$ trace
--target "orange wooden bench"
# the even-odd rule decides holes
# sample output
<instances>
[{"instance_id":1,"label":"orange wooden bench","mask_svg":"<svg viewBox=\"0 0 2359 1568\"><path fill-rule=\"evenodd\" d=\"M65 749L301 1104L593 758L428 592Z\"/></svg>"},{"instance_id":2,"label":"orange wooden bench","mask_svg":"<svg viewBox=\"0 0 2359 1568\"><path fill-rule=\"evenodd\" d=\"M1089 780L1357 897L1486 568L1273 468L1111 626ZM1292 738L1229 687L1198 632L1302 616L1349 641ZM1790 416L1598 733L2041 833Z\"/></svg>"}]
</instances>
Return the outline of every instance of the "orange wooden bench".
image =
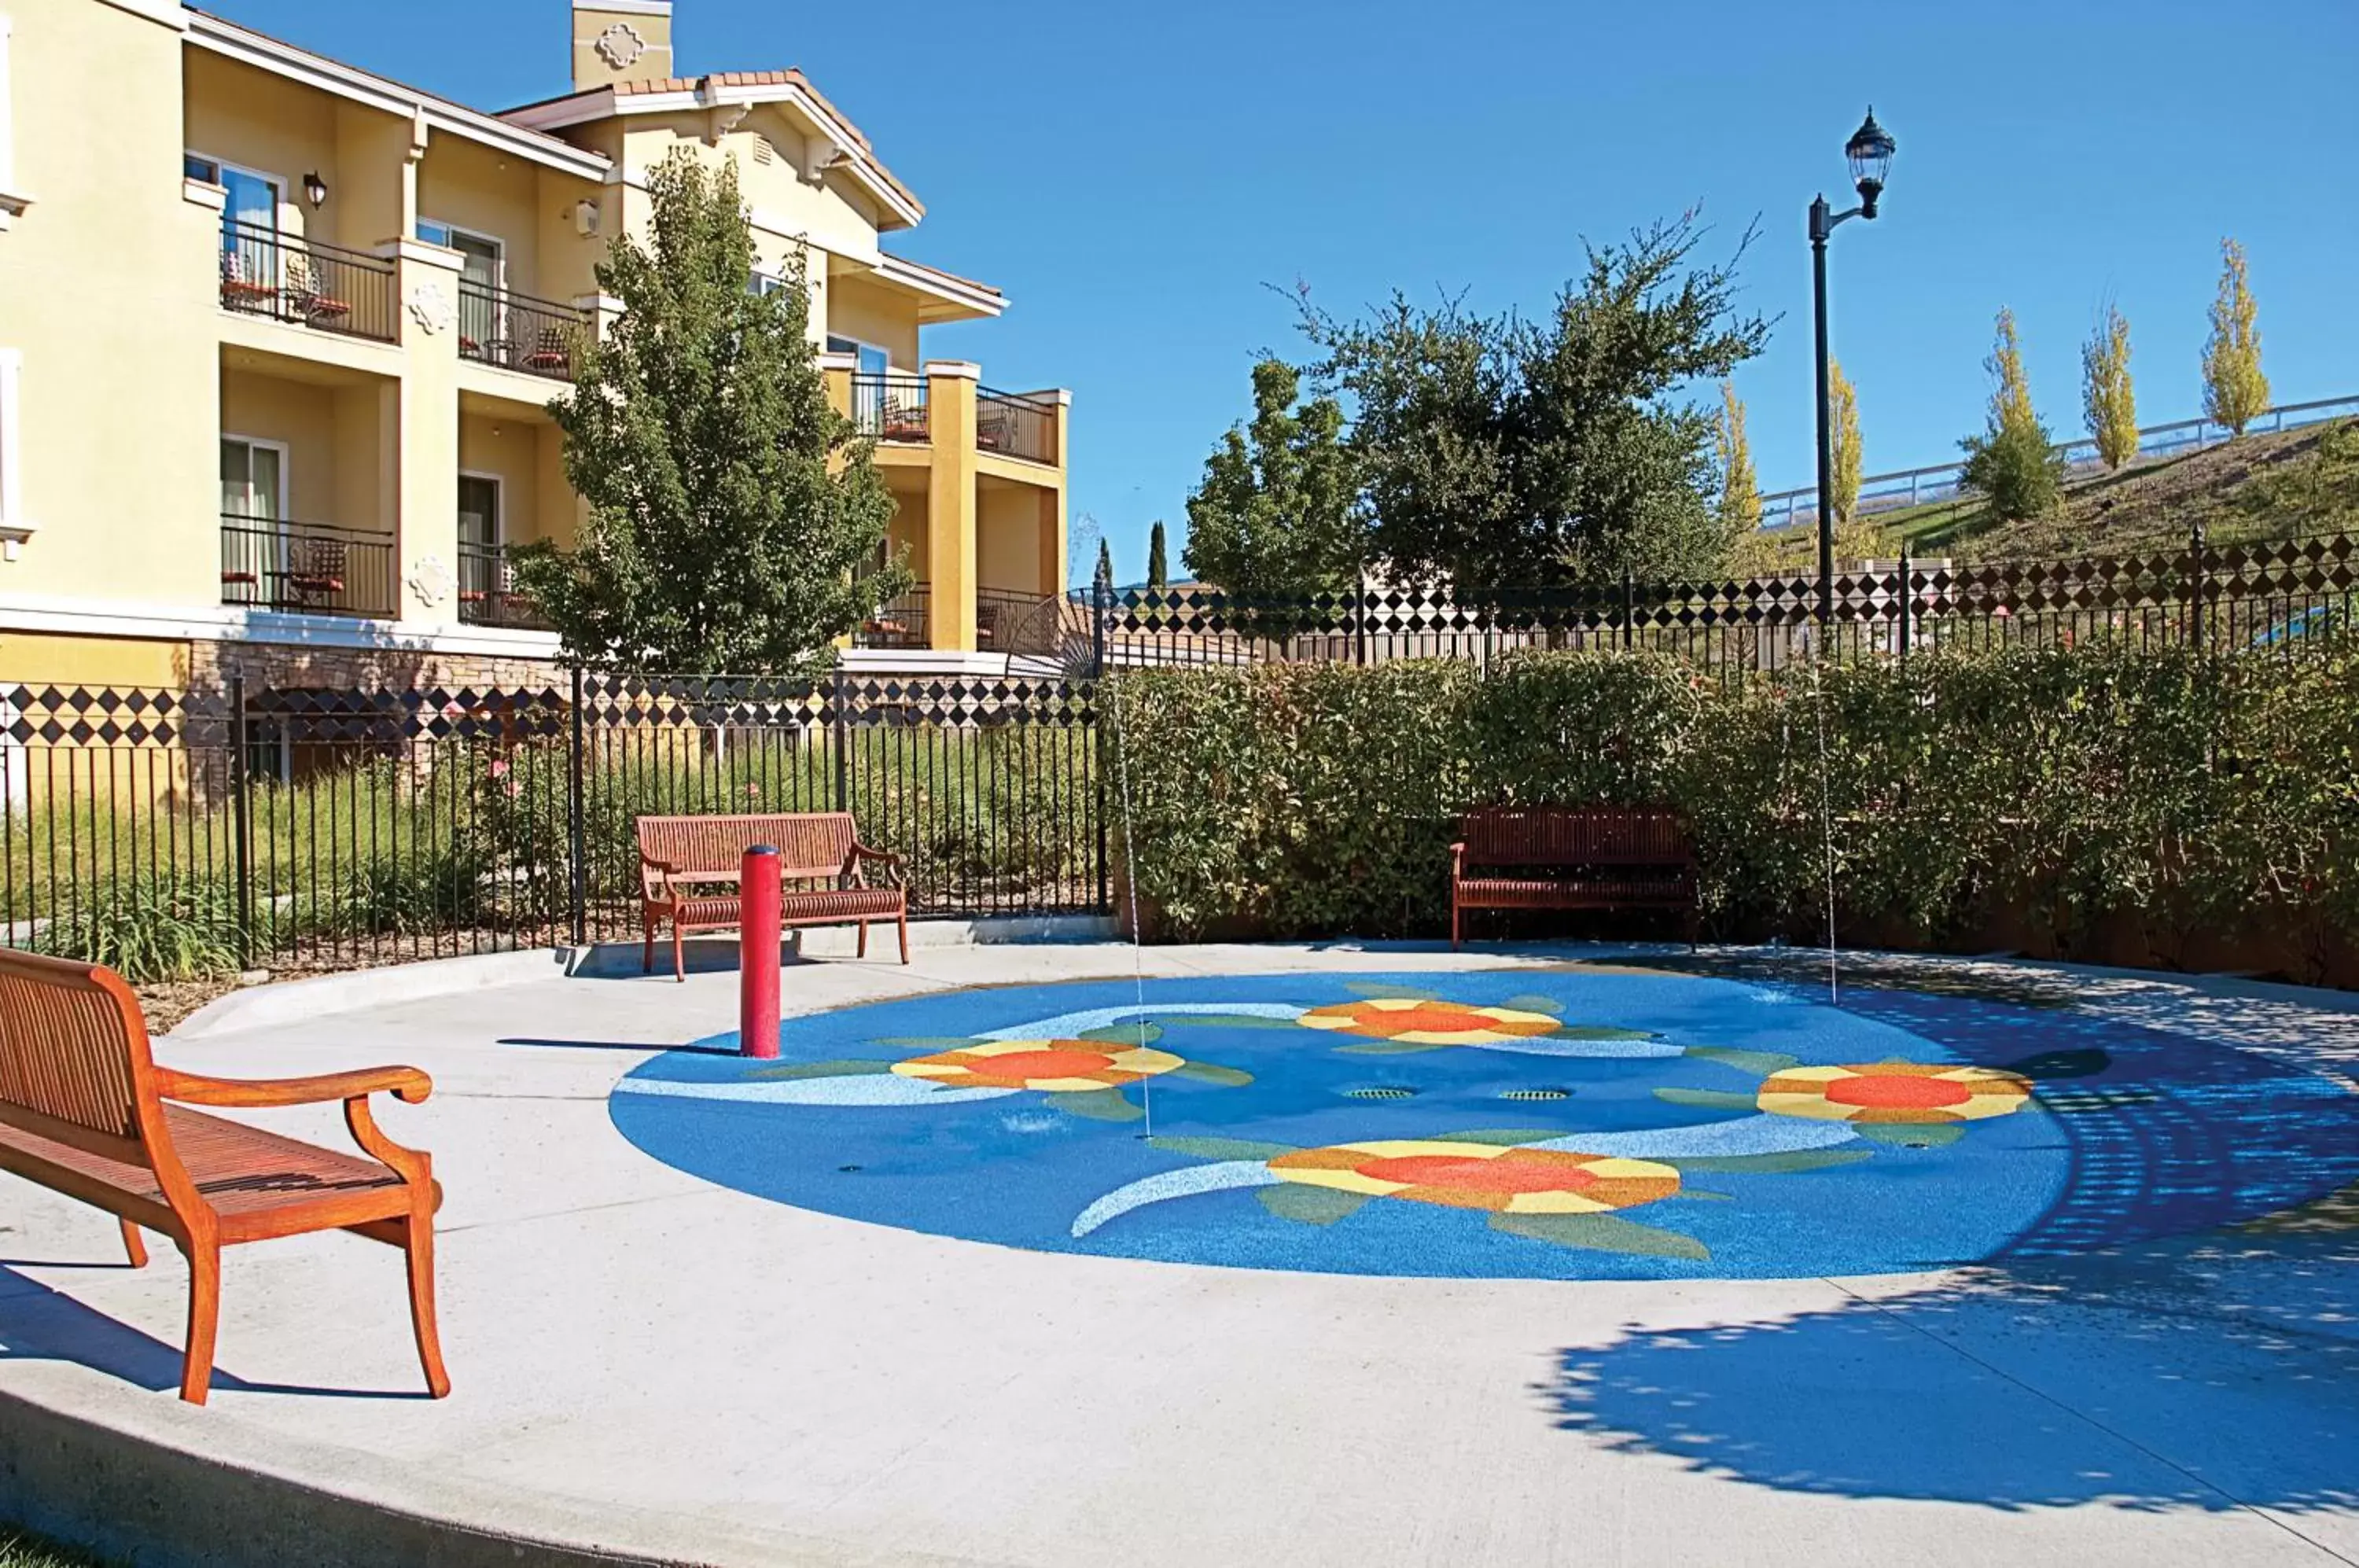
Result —
<instances>
[{"instance_id":1,"label":"orange wooden bench","mask_svg":"<svg viewBox=\"0 0 2359 1568\"><path fill-rule=\"evenodd\" d=\"M777 847L781 858L781 922L786 928L856 923L859 932L857 955L865 958L870 923L890 920L897 926L902 964L909 962L906 893L899 877L900 856L860 844L851 813L828 812L686 816L643 816L636 819L642 873L643 972L651 974L658 929L669 921L676 978L685 980L684 937L688 931L735 928L741 920L738 887L745 850L764 843ZM878 862L893 880L887 887L870 887L864 876L864 863Z\"/></svg>"},{"instance_id":2,"label":"orange wooden bench","mask_svg":"<svg viewBox=\"0 0 2359 1568\"><path fill-rule=\"evenodd\" d=\"M220 1251L224 1246L342 1228L402 1248L407 1256L412 1327L429 1392L438 1399L450 1391L435 1324L432 1218L440 1200L428 1154L393 1143L372 1121L368 1096L383 1091L414 1105L429 1097L430 1079L414 1067L385 1067L294 1079L244 1081L202 1076L155 1065L137 999L115 973L97 965L0 951L0 1169L116 1214L132 1267L147 1264L142 1227L170 1238L190 1261L190 1295L180 1397L194 1405L206 1402L219 1310ZM367 1159L343 1154L184 1106L271 1107L342 1100L346 1125Z\"/></svg>"},{"instance_id":3,"label":"orange wooden bench","mask_svg":"<svg viewBox=\"0 0 2359 1568\"><path fill-rule=\"evenodd\" d=\"M1474 909L1667 909L1685 911L1688 939L1694 939L1697 912L1697 877L1692 841L1687 822L1678 811L1658 807L1482 807L1464 815L1461 840L1451 844L1452 950L1461 945L1463 912Z\"/></svg>"}]
</instances>

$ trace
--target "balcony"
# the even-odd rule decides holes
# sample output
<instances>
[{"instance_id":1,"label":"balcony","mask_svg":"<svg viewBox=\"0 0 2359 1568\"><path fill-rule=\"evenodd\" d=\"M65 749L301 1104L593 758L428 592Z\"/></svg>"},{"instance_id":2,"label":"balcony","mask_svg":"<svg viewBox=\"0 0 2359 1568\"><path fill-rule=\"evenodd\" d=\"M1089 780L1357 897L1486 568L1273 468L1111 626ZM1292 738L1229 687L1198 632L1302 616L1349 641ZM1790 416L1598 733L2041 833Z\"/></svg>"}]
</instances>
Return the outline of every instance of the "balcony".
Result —
<instances>
[{"instance_id":1,"label":"balcony","mask_svg":"<svg viewBox=\"0 0 2359 1568\"><path fill-rule=\"evenodd\" d=\"M979 387L976 397L976 444L979 450L1051 465L1057 461L1056 436L1057 404L1045 399Z\"/></svg>"},{"instance_id":2,"label":"balcony","mask_svg":"<svg viewBox=\"0 0 2359 1568\"><path fill-rule=\"evenodd\" d=\"M353 617L392 618L397 612L395 541L390 533L224 513L222 517L222 601L225 605Z\"/></svg>"},{"instance_id":3,"label":"balcony","mask_svg":"<svg viewBox=\"0 0 2359 1568\"><path fill-rule=\"evenodd\" d=\"M245 223L230 222L223 223L220 261L220 302L225 310L347 336L393 343L399 338L394 265L375 256Z\"/></svg>"},{"instance_id":4,"label":"balcony","mask_svg":"<svg viewBox=\"0 0 2359 1568\"><path fill-rule=\"evenodd\" d=\"M463 358L557 381L571 381L578 348L592 330L589 315L571 306L463 279L460 282L459 351Z\"/></svg>"},{"instance_id":5,"label":"balcony","mask_svg":"<svg viewBox=\"0 0 2359 1568\"><path fill-rule=\"evenodd\" d=\"M462 540L458 547L460 618L462 624L528 630L552 629L527 595L516 589L513 567L503 546L476 544Z\"/></svg>"},{"instance_id":6,"label":"balcony","mask_svg":"<svg viewBox=\"0 0 2359 1568\"><path fill-rule=\"evenodd\" d=\"M851 378L851 415L857 433L882 441L924 443L930 440L928 383L924 376L904 373L854 374Z\"/></svg>"},{"instance_id":7,"label":"balcony","mask_svg":"<svg viewBox=\"0 0 2359 1568\"><path fill-rule=\"evenodd\" d=\"M929 619L930 609L929 584L919 581L901 596L880 604L853 636L853 647L863 648L923 649L929 648Z\"/></svg>"}]
</instances>

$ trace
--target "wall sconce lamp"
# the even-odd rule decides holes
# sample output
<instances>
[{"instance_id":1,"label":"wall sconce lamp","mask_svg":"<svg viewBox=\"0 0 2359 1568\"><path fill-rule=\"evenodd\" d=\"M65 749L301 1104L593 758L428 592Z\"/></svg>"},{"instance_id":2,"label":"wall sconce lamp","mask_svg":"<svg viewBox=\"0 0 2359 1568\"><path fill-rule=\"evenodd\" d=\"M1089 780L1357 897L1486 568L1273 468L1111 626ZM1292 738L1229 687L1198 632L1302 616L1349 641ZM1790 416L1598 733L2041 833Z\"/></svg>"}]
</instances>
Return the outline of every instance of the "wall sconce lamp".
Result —
<instances>
[{"instance_id":1,"label":"wall sconce lamp","mask_svg":"<svg viewBox=\"0 0 2359 1568\"><path fill-rule=\"evenodd\" d=\"M320 173L315 170L305 174L303 180L304 194L310 206L315 210L322 206L329 194L327 186Z\"/></svg>"}]
</instances>

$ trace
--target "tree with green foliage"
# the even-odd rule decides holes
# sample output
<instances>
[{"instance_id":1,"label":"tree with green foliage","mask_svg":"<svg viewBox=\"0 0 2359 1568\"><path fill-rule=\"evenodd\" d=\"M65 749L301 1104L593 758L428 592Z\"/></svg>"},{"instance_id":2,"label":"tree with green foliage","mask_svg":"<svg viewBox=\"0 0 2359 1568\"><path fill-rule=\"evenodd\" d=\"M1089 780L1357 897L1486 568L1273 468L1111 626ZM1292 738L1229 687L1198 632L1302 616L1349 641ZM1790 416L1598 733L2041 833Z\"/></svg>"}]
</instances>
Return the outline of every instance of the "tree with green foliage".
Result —
<instances>
[{"instance_id":1,"label":"tree with green foliage","mask_svg":"<svg viewBox=\"0 0 2359 1568\"><path fill-rule=\"evenodd\" d=\"M608 337L579 345L572 391L549 406L564 439L564 472L589 510L573 550L538 540L516 550L516 583L557 629L567 656L596 666L685 673L803 674L831 659L832 642L909 582L897 561L876 568L895 505L865 443L831 406L808 334L810 297L799 265L784 288L760 296L748 290L755 253L734 163L714 173L679 152L648 173L652 214L647 243L624 235L596 268L597 286L623 307Z\"/></svg>"},{"instance_id":2,"label":"tree with green foliage","mask_svg":"<svg viewBox=\"0 0 2359 1568\"><path fill-rule=\"evenodd\" d=\"M2130 365L2131 346L2128 324L2117 307L2110 306L2082 347L2083 402L2086 426L2107 469L2119 470L2138 450L2138 429Z\"/></svg>"},{"instance_id":3,"label":"tree with green foliage","mask_svg":"<svg viewBox=\"0 0 2359 1568\"><path fill-rule=\"evenodd\" d=\"M1397 295L1368 321L1341 321L1303 305L1303 329L1321 355L1312 369L1318 383L1353 407L1352 447L1362 466L1375 553L1398 578L1450 583L1460 594L1617 581L1625 570L1648 579L1702 574L1719 569L1730 542L1718 518L1713 414L1680 397L1695 381L1726 376L1765 345L1768 322L1737 310L1735 268L1750 233L1725 264L1698 265L1690 259L1703 234L1690 217L1635 233L1627 244L1589 247L1584 273L1566 285L1545 320L1472 315L1454 299L1424 310Z\"/></svg>"},{"instance_id":4,"label":"tree with green foliage","mask_svg":"<svg viewBox=\"0 0 2359 1568\"><path fill-rule=\"evenodd\" d=\"M1829 358L1829 409L1832 453L1830 497L1835 522L1839 527L1854 521L1862 484L1864 454L1855 389L1844 374L1838 359Z\"/></svg>"},{"instance_id":5,"label":"tree with green foliage","mask_svg":"<svg viewBox=\"0 0 2359 1568\"><path fill-rule=\"evenodd\" d=\"M1093 581L1102 595L1111 593L1115 585L1110 546L1102 535L1098 542L1098 556Z\"/></svg>"},{"instance_id":6,"label":"tree with green foliage","mask_svg":"<svg viewBox=\"0 0 2359 1568\"><path fill-rule=\"evenodd\" d=\"M2228 237L2222 242L2223 269L2217 295L2210 311L2211 331L2203 353L2204 405L2207 417L2241 436L2248 423L2269 407L2270 388L2261 365L2260 339L2256 324L2256 306L2247 283L2245 256L2238 242Z\"/></svg>"},{"instance_id":7,"label":"tree with green foliage","mask_svg":"<svg viewBox=\"0 0 2359 1568\"><path fill-rule=\"evenodd\" d=\"M2023 366L2016 324L2010 310L2003 307L1997 313L1995 349L1984 364L1995 383L1984 431L1960 443L1967 457L1962 478L1966 487L1985 495L1996 518L2006 522L2042 516L2053 509L2059 500L2064 465L2045 426L2038 418Z\"/></svg>"},{"instance_id":8,"label":"tree with green foliage","mask_svg":"<svg viewBox=\"0 0 2359 1568\"><path fill-rule=\"evenodd\" d=\"M1715 431L1715 443L1722 481L1719 514L1722 525L1732 539L1742 538L1760 526L1762 507L1756 472L1749 452L1745 406L1734 392L1733 382L1722 381L1722 408Z\"/></svg>"},{"instance_id":9,"label":"tree with green foliage","mask_svg":"<svg viewBox=\"0 0 2359 1568\"><path fill-rule=\"evenodd\" d=\"M1207 461L1201 483L1188 499L1189 536L1181 556L1189 573L1240 599L1268 602L1343 591L1354 583L1365 550L1353 458L1343 438L1343 410L1331 397L1299 401L1301 377L1295 368L1276 358L1264 358L1252 370L1254 414L1250 423L1230 429Z\"/></svg>"},{"instance_id":10,"label":"tree with green foliage","mask_svg":"<svg viewBox=\"0 0 2359 1568\"><path fill-rule=\"evenodd\" d=\"M1165 592L1169 584L1166 524L1159 517L1152 525L1150 532L1147 581L1148 587L1158 593Z\"/></svg>"}]
</instances>

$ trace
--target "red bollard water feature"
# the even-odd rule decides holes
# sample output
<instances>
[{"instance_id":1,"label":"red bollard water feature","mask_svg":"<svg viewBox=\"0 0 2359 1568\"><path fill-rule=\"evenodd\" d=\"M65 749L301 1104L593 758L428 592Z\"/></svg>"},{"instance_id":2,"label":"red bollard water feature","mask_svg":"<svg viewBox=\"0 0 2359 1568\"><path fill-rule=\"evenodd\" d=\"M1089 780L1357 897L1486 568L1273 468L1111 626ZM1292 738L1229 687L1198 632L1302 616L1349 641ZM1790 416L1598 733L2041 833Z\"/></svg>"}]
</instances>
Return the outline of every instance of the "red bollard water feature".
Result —
<instances>
[{"instance_id":1,"label":"red bollard water feature","mask_svg":"<svg viewBox=\"0 0 2359 1568\"><path fill-rule=\"evenodd\" d=\"M768 1059L779 1056L780 963L779 959L781 878L779 851L773 845L758 844L745 850L741 869L740 1041L742 1056Z\"/></svg>"}]
</instances>

